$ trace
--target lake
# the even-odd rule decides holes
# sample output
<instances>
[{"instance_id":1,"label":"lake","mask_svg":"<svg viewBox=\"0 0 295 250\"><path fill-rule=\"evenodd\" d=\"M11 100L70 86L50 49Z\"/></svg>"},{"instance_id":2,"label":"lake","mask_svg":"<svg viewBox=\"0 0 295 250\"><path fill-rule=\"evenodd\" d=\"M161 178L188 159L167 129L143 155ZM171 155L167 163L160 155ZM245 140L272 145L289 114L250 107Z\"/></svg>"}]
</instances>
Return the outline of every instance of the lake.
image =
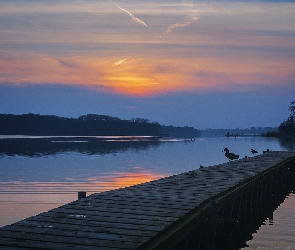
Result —
<instances>
[{"instance_id":1,"label":"lake","mask_svg":"<svg viewBox=\"0 0 295 250\"><path fill-rule=\"evenodd\" d=\"M88 195L95 193L132 185L196 169L202 166L211 166L229 161L222 152L225 147L242 157L253 156L250 150L255 148L260 154L264 150L292 150L294 144L274 138L257 137L221 137L186 139L181 139L145 137L45 137L23 136L0 136L0 168L1 172L0 179L0 227L64 204L76 200L78 191L86 191ZM281 248L266 248L269 241L262 238L259 232L253 236L253 241L248 242L249 248L256 249L279 249ZM288 211L278 208L279 213L294 217L295 207L288 204L295 204L295 197L290 194L284 203L288 207ZM260 230L265 236L266 226L274 228L276 216L271 223L266 221ZM287 239L294 242L295 234ZM287 242L283 247L289 247ZM252 242L257 239L256 243Z\"/></svg>"}]
</instances>

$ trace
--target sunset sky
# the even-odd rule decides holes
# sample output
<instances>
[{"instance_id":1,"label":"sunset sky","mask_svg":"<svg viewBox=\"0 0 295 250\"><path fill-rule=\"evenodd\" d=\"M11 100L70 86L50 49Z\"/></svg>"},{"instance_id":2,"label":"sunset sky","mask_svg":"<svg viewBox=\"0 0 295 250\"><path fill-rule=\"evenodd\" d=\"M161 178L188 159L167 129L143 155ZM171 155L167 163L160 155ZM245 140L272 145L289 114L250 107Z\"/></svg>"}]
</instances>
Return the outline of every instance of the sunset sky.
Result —
<instances>
[{"instance_id":1,"label":"sunset sky","mask_svg":"<svg viewBox=\"0 0 295 250\"><path fill-rule=\"evenodd\" d=\"M16 114L33 113L75 117L90 113L110 115L124 119L137 118L145 118L165 125L192 126L199 129L210 128L245 128L263 126L277 126L289 116L289 103L295 99L295 1L234 1L152 0L148 1L120 0L115 1L101 0L0 0L0 113L11 113Z\"/></svg>"}]
</instances>

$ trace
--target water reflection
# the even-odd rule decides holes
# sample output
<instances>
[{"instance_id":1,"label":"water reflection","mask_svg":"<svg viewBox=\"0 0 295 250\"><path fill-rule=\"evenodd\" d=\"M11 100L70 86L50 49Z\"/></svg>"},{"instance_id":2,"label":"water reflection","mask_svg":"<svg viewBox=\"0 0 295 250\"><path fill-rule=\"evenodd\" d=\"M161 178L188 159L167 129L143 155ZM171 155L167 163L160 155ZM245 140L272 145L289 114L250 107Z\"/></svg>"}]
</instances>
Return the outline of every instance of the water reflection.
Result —
<instances>
[{"instance_id":1,"label":"water reflection","mask_svg":"<svg viewBox=\"0 0 295 250\"><path fill-rule=\"evenodd\" d=\"M125 173L114 173L113 175L103 176L94 176L85 180L85 182L77 182L69 179L67 182L25 182L21 181L5 182L0 183L0 209L1 213L0 218L0 227L14 222L43 212L70 202L77 199L77 195L78 191L87 191L87 195L100 192L111 190L115 188L122 188L162 178L162 175L158 175L138 168L137 172Z\"/></svg>"},{"instance_id":2,"label":"water reflection","mask_svg":"<svg viewBox=\"0 0 295 250\"><path fill-rule=\"evenodd\" d=\"M290 138L286 137L284 138L279 138L279 142L282 147L288 150L293 151L295 148L295 138Z\"/></svg>"},{"instance_id":3,"label":"water reflection","mask_svg":"<svg viewBox=\"0 0 295 250\"><path fill-rule=\"evenodd\" d=\"M295 231L294 227L295 219L294 212L295 214L295 196L293 190L285 199L269 218L267 218L251 236L251 240L246 241L246 247L240 249L246 250L257 249L295 249Z\"/></svg>"},{"instance_id":4,"label":"water reflection","mask_svg":"<svg viewBox=\"0 0 295 250\"><path fill-rule=\"evenodd\" d=\"M151 147L157 147L160 143L159 138L155 137L116 137L112 136L108 137L45 137L29 137L19 136L17 137L7 137L0 139L0 155L6 155L13 156L17 155L33 157L52 155L67 152L78 152L83 154L92 155L96 154L99 155L107 154L121 151L122 152L130 149L141 150L146 150Z\"/></svg>"},{"instance_id":5,"label":"water reflection","mask_svg":"<svg viewBox=\"0 0 295 250\"><path fill-rule=\"evenodd\" d=\"M239 220L236 224L228 238L224 238L225 245L219 249L226 250L270 249L295 249L295 232L293 227L295 220L294 214L295 210L295 197L293 193L295 189L294 182L294 172L291 171L292 176L287 180L283 180L280 187L273 188L271 195L268 195L268 199L264 200L261 204L257 204L257 208L250 212L248 216Z\"/></svg>"},{"instance_id":6,"label":"water reflection","mask_svg":"<svg viewBox=\"0 0 295 250\"><path fill-rule=\"evenodd\" d=\"M22 181L0 182L0 188L1 194L58 194L56 193L62 194L75 193L81 190L85 191L89 194L106 191L113 189L126 187L141 183L142 183L161 178L163 176L159 174L156 174L145 171L143 171L136 173L115 173L112 175L106 175L98 177L92 177L88 178L83 182L78 182L74 180L68 179L67 182L30 182Z\"/></svg>"}]
</instances>

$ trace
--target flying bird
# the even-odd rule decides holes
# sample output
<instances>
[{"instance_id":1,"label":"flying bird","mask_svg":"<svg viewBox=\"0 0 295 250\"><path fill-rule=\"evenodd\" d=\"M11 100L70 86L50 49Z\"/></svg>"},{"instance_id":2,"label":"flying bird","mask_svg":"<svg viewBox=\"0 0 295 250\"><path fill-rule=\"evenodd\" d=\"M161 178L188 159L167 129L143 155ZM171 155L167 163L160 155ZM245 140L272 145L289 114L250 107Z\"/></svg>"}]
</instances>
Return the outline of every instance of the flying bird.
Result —
<instances>
[{"instance_id":1,"label":"flying bird","mask_svg":"<svg viewBox=\"0 0 295 250\"><path fill-rule=\"evenodd\" d=\"M239 157L240 156L233 153L230 153L228 148L226 148L224 149L225 153L225 156L230 160L238 159Z\"/></svg>"},{"instance_id":2,"label":"flying bird","mask_svg":"<svg viewBox=\"0 0 295 250\"><path fill-rule=\"evenodd\" d=\"M251 153L253 154L257 154L259 152L253 149L251 149Z\"/></svg>"}]
</instances>

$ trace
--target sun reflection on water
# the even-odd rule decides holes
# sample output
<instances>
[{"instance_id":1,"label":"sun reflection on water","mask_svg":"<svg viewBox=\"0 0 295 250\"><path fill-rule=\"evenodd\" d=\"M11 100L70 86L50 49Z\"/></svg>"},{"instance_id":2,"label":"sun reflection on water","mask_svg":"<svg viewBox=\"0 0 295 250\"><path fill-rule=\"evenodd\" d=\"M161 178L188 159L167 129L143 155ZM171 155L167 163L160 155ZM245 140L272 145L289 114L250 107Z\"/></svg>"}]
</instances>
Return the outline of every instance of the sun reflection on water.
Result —
<instances>
[{"instance_id":1,"label":"sun reflection on water","mask_svg":"<svg viewBox=\"0 0 295 250\"><path fill-rule=\"evenodd\" d=\"M83 181L76 182L74 179L69 179L64 182L26 182L22 181L2 182L0 184L0 209L1 213L0 218L0 227L29 217L65 204L77 199L77 195L79 191L86 191L88 195L120 188L128 187L134 185L151 181L163 177L162 175L142 170L141 167L135 167L136 172L122 172L111 173L108 175L96 176L88 178Z\"/></svg>"}]
</instances>

